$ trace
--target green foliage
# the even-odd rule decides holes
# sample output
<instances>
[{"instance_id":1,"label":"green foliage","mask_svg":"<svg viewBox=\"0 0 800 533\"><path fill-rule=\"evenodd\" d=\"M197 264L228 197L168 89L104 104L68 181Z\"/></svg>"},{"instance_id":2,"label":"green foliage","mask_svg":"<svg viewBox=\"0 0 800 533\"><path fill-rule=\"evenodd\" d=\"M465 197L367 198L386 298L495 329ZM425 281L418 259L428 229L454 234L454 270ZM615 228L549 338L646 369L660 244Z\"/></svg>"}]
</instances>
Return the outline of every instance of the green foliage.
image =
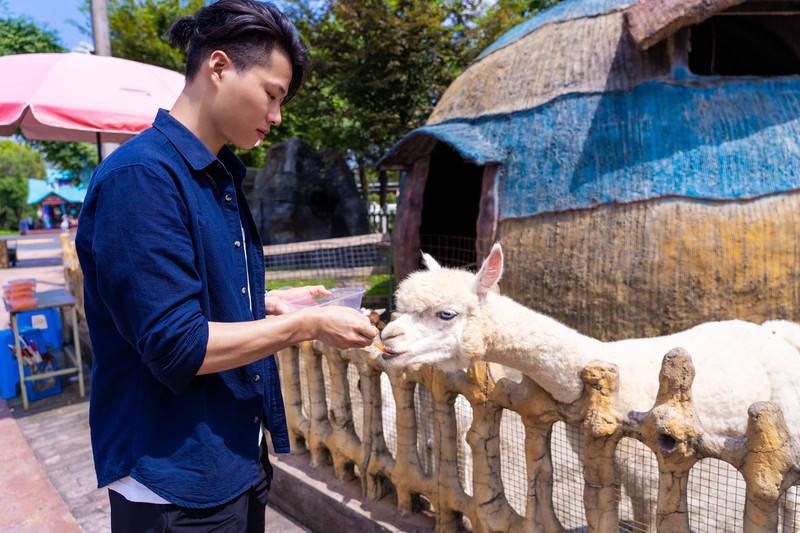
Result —
<instances>
[{"instance_id":1,"label":"green foliage","mask_svg":"<svg viewBox=\"0 0 800 533\"><path fill-rule=\"evenodd\" d=\"M315 149L334 148L356 164L367 182L376 178L368 169L405 133L423 124L446 88L483 49L511 27L559 0L498 0L492 3L475 0L290 0L281 4L308 44L313 67L302 90L282 111L283 121L262 145L250 150L235 150L248 166L261 167L269 144L299 136ZM205 3L201 0L108 0L108 13L113 55L156 65L184 72L185 55L169 45L164 33L179 16L191 15ZM89 0L84 0L84 12L89 12Z\"/></svg>"},{"instance_id":2,"label":"green foliage","mask_svg":"<svg viewBox=\"0 0 800 533\"><path fill-rule=\"evenodd\" d=\"M539 12L559 3L562 0L497 0L485 14L476 19L476 25L481 29L474 42L473 52L475 57L508 30Z\"/></svg>"},{"instance_id":3,"label":"green foliage","mask_svg":"<svg viewBox=\"0 0 800 533\"><path fill-rule=\"evenodd\" d=\"M284 136L299 135L316 148L329 147L351 155L359 165L372 165L399 139L409 131L424 124L445 89L482 50L506 31L538 11L555 3L559 0L500 0L487 7L482 0L296 0L290 4L290 12L299 30L309 45L313 69L304 88L285 110L285 124L277 131Z\"/></svg>"},{"instance_id":4,"label":"green foliage","mask_svg":"<svg viewBox=\"0 0 800 533\"><path fill-rule=\"evenodd\" d=\"M52 141L26 141L29 145L41 153L48 162L58 169L73 171L77 174L87 167L97 167L98 161L97 148L95 144L87 143L64 142Z\"/></svg>"},{"instance_id":5,"label":"green foliage","mask_svg":"<svg viewBox=\"0 0 800 533\"><path fill-rule=\"evenodd\" d=\"M395 193L387 193L386 198L386 202L389 204L397 202L397 197ZM378 203L380 200L380 195L377 193L370 193L368 196L368 201Z\"/></svg>"},{"instance_id":6,"label":"green foliage","mask_svg":"<svg viewBox=\"0 0 800 533\"><path fill-rule=\"evenodd\" d=\"M330 278L313 278L311 279L283 280L266 280L265 285L266 290L275 290L284 287L292 287L322 285L327 288L341 287L346 285L344 281L340 279ZM390 294L389 287L393 282L393 276L382 274L365 276L356 286L362 286L367 289L366 296L378 296ZM352 281L349 285L352 286Z\"/></svg>"},{"instance_id":7,"label":"green foliage","mask_svg":"<svg viewBox=\"0 0 800 533\"><path fill-rule=\"evenodd\" d=\"M0 19L0 55L6 55L28 53L48 53L64 51L57 35L54 31L41 29L32 20L23 17L19 18L12 18Z\"/></svg>"},{"instance_id":8,"label":"green foliage","mask_svg":"<svg viewBox=\"0 0 800 533\"><path fill-rule=\"evenodd\" d=\"M18 229L20 219L34 212L34 208L26 204L28 191L27 178L45 179L45 169L41 155L27 146L8 140L0 140L0 228L8 230Z\"/></svg>"},{"instance_id":9,"label":"green foliage","mask_svg":"<svg viewBox=\"0 0 800 533\"><path fill-rule=\"evenodd\" d=\"M201 0L178 1L174 0L106 0L111 42L112 55L158 66L183 73L185 72L185 54L170 45L166 35L168 29L174 21L181 17L194 14L205 3ZM85 8L88 9L90 2L85 0Z\"/></svg>"},{"instance_id":10,"label":"green foliage","mask_svg":"<svg viewBox=\"0 0 800 533\"><path fill-rule=\"evenodd\" d=\"M294 129L313 145L321 145L349 152L371 165L404 133L424 123L441 94L468 60L468 38L460 25L447 23L459 15L464 6L462 2L447 0L401 2L377 0L327 0L321 7L300 1L295 13L298 28L310 45L313 69L306 88L287 112L287 123L291 119L289 129Z\"/></svg>"}]
</instances>

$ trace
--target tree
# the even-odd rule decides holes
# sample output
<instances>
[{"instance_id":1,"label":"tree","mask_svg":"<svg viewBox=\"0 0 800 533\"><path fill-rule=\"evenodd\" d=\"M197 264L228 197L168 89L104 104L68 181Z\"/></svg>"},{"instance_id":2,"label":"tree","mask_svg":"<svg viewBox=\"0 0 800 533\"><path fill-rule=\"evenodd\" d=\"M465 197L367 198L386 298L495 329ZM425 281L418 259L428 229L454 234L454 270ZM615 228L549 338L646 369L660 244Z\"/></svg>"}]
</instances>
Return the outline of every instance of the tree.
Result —
<instances>
[{"instance_id":1,"label":"tree","mask_svg":"<svg viewBox=\"0 0 800 533\"><path fill-rule=\"evenodd\" d=\"M174 21L181 17L192 15L205 4L203 0L187 0L183 1L169 0L107 0L107 12L112 55L118 57L158 66L183 73L185 72L185 53L171 46L166 36L166 32ZM92 35L90 0L84 0L84 5L79 9L87 16L84 25L77 27L88 36Z\"/></svg>"},{"instance_id":2,"label":"tree","mask_svg":"<svg viewBox=\"0 0 800 533\"><path fill-rule=\"evenodd\" d=\"M313 68L302 91L283 109L284 119L262 146L249 150L235 150L248 166L261 166L268 145L298 135L316 149L334 148L355 163L366 195L366 180L376 176L373 165L404 134L423 124L443 92L481 50L514 25L559 0L500 0L490 3L478 0L292 0L283 5L308 44ZM108 13L113 55L157 65L184 72L185 55L169 45L165 33L173 21L182 16L193 14L204 3L200 0L108 0ZM89 1L85 0L84 12L89 12Z\"/></svg>"},{"instance_id":3,"label":"tree","mask_svg":"<svg viewBox=\"0 0 800 533\"><path fill-rule=\"evenodd\" d=\"M0 55L5 55L27 53L43 53L60 52L64 50L55 32L41 29L32 21L24 17L19 18L8 18L0 20Z\"/></svg>"},{"instance_id":4,"label":"tree","mask_svg":"<svg viewBox=\"0 0 800 533\"><path fill-rule=\"evenodd\" d=\"M20 219L34 212L33 207L27 204L28 185L27 178L45 179L45 169L41 155L29 147L9 140L0 140L0 228L18 230Z\"/></svg>"},{"instance_id":5,"label":"tree","mask_svg":"<svg viewBox=\"0 0 800 533\"><path fill-rule=\"evenodd\" d=\"M97 149L95 144L89 143L27 140L26 143L33 148L43 154L46 161L55 167L64 170L73 171L76 175L80 173L88 167L96 167L98 163Z\"/></svg>"},{"instance_id":6,"label":"tree","mask_svg":"<svg viewBox=\"0 0 800 533\"><path fill-rule=\"evenodd\" d=\"M289 131L296 129L311 145L325 145L349 154L355 160L366 200L367 167L371 167L404 134L423 124L444 91L478 53L502 33L540 9L553 4L554 0L500 0L487 9L480 0L326 0L322 3L298 0L292 11L298 27L310 46L313 69L308 85L286 113L293 121ZM381 203L385 205L386 174L381 172Z\"/></svg>"},{"instance_id":7,"label":"tree","mask_svg":"<svg viewBox=\"0 0 800 533\"><path fill-rule=\"evenodd\" d=\"M64 52L57 35L52 31L39 28L36 24L27 18L21 17L0 20L0 55L6 55L28 53L55 53ZM61 169L66 170L80 171L87 165L97 165L97 158L93 145L89 143L80 143L26 140L27 144L43 154L48 162Z\"/></svg>"}]
</instances>

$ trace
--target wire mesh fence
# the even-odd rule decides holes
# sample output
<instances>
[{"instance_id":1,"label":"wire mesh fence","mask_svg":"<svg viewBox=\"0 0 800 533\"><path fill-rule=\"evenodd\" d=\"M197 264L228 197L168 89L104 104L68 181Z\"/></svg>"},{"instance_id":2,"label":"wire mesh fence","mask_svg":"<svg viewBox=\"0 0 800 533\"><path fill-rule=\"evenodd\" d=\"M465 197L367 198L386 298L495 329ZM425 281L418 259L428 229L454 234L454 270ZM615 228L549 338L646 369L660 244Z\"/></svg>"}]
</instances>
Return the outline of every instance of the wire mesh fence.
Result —
<instances>
[{"instance_id":1,"label":"wire mesh fence","mask_svg":"<svg viewBox=\"0 0 800 533\"><path fill-rule=\"evenodd\" d=\"M658 463L655 454L645 445L636 439L625 437L618 442L616 457L618 457L616 471L620 486L617 499L620 531L646 533L654 529L655 508L658 494ZM618 458L625 457L623 466Z\"/></svg>"},{"instance_id":2,"label":"wire mesh fence","mask_svg":"<svg viewBox=\"0 0 800 533\"><path fill-rule=\"evenodd\" d=\"M552 497L555 514L565 529L570 530L582 527L586 522L583 501L583 437L580 430L560 421L553 424L551 435L550 449L553 472L553 480Z\"/></svg>"},{"instance_id":3,"label":"wire mesh fence","mask_svg":"<svg viewBox=\"0 0 800 533\"><path fill-rule=\"evenodd\" d=\"M698 462L691 470L688 482L688 518L692 531L742 531L746 488L743 476L730 465L718 459L709 458ZM621 438L617 448L617 501L620 531L642 532L654 531L659 474L655 454L637 439ZM553 511L567 531L579 531L586 527L584 504L583 454L584 446L581 429L560 422L553 424L550 440L553 480ZM267 257L266 264L274 268L267 275L289 271L315 274L341 268L358 269L373 261L390 263L391 257L367 250L371 246L388 246L389 242L373 236L369 242L341 242L322 251L283 247ZM524 517L528 498L528 486L525 441L526 430L518 413L503 409L500 427L500 472L504 496L515 513ZM422 474L436 477L438 468L436 450L441 450L442 443L435 442L435 408L431 392L422 383L414 383L417 450ZM478 479L473 469L473 453L465 438L473 423L473 409L464 395L456 394L454 406L458 479L465 493L473 497L473 478ZM424 246L442 265L475 270L479 263L478 242L462 237L426 236ZM380 382L384 441L392 457L397 458L397 411L390 381L386 374L381 373ZM361 390L361 378L355 364L348 364L347 379L354 429L359 439L363 438L364 405ZM797 510L800 503L797 487L792 487L780 498L779 531L799 531ZM303 414L308 417L310 400L305 365L300 364L300 381ZM322 371L326 400L331 402L330 373L323 356Z\"/></svg>"},{"instance_id":4,"label":"wire mesh fence","mask_svg":"<svg viewBox=\"0 0 800 533\"><path fill-rule=\"evenodd\" d=\"M331 239L265 246L263 249L266 275L266 289L272 290L287 286L322 285L328 288L341 287L351 287L364 289L365 293L362 305L371 309L381 308L391 310L391 298L394 288L394 281L392 276L391 237L389 233L383 233Z\"/></svg>"},{"instance_id":5,"label":"wire mesh fence","mask_svg":"<svg viewBox=\"0 0 800 533\"><path fill-rule=\"evenodd\" d=\"M391 265L391 239L389 234L369 234L358 236L265 246L263 247L267 282L280 280L337 277L358 277L372 273L382 273Z\"/></svg>"},{"instance_id":6,"label":"wire mesh fence","mask_svg":"<svg viewBox=\"0 0 800 533\"><path fill-rule=\"evenodd\" d=\"M354 430L360 441L363 439L363 429L364 407L363 397L361 391L360 376L356 365L348 362L347 369L347 377L349 393Z\"/></svg>"},{"instance_id":7,"label":"wire mesh fence","mask_svg":"<svg viewBox=\"0 0 800 533\"><path fill-rule=\"evenodd\" d=\"M795 532L800 531L800 486L796 485L788 488L784 494L780 497L779 502L778 526L777 530L781 532Z\"/></svg>"},{"instance_id":8,"label":"wire mesh fence","mask_svg":"<svg viewBox=\"0 0 800 533\"><path fill-rule=\"evenodd\" d=\"M501 477L506 498L515 512L522 516L525 516L527 495L527 472L525 448L525 428L519 413L503 408L499 432L500 439Z\"/></svg>"},{"instance_id":9,"label":"wire mesh fence","mask_svg":"<svg viewBox=\"0 0 800 533\"><path fill-rule=\"evenodd\" d=\"M473 414L472 407L469 402L462 394L456 396L454 407L456 422L457 440L456 444L457 454L457 464L459 481L465 493L472 497L473 494L473 470L472 451L467 443L466 436L473 422Z\"/></svg>"},{"instance_id":10,"label":"wire mesh fence","mask_svg":"<svg viewBox=\"0 0 800 533\"><path fill-rule=\"evenodd\" d=\"M477 240L473 237L455 236L431 234L420 234L420 249L435 258L441 266L462 268L473 271L477 270L479 261L477 249Z\"/></svg>"},{"instance_id":11,"label":"wire mesh fence","mask_svg":"<svg viewBox=\"0 0 800 533\"><path fill-rule=\"evenodd\" d=\"M417 446L419 459L422 470L426 475L432 475L436 467L434 451L435 444L434 427L434 416L433 399L430 391L423 384L417 383L415 387L414 397L415 413L417 429Z\"/></svg>"},{"instance_id":12,"label":"wire mesh fence","mask_svg":"<svg viewBox=\"0 0 800 533\"><path fill-rule=\"evenodd\" d=\"M743 477L732 465L715 458L706 458L696 463L690 471L688 482L688 496L687 500L690 526L693 531L715 531L727 533L742 531L744 527L744 513L746 490L746 484Z\"/></svg>"},{"instance_id":13,"label":"wire mesh fence","mask_svg":"<svg viewBox=\"0 0 800 533\"><path fill-rule=\"evenodd\" d=\"M388 450L393 459L397 457L397 438L396 415L397 410L390 380L385 373L381 373L380 378L380 382L382 405L381 409L383 433L385 442Z\"/></svg>"},{"instance_id":14,"label":"wire mesh fence","mask_svg":"<svg viewBox=\"0 0 800 533\"><path fill-rule=\"evenodd\" d=\"M467 435L474 423L481 424L463 391L447 398L439 390L437 399L421 381L412 380L417 450L421 475L432 478L442 475L439 460L456 458L458 481L467 497L475 497L473 483L486 484L472 465L492 447L486 444L493 439L499 440L500 478L504 498L520 520L528 520L526 505L530 497L527 472L526 429L519 414L506 407L502 408L498 436L478 437L478 447L474 450L467 444ZM692 531L731 532L743 530L746 487L743 477L735 468L720 459L706 458L695 464L690 472L687 485L688 520ZM619 514L618 531L643 532L655 531L655 516L658 498L658 463L651 449L636 439L624 437L618 442L615 463L617 478L617 506ZM553 424L550 434L550 454L553 478L552 493L552 509L566 531L583 531L587 526L584 504L584 440L581 428L560 421ZM362 377L356 363L348 362L346 374L349 397L331 394L332 373L324 352L301 352L299 381L303 415L309 416L311 397L327 402L325 409L316 411L316 416L349 410L330 403L337 399L350 402L353 428L360 440L364 438L364 412L366 408L362 394ZM384 440L391 456L397 460L397 411L391 382L387 374L380 372L381 414ZM789 532L798 531L798 487L792 487L780 498L778 531ZM444 403L452 400L456 442L437 442L437 435L447 435L448 431L436 431L434 423L443 423ZM308 390L310 384L320 388L316 393ZM357 464L356 475L362 474ZM400 470L409 466L396 465ZM315 358L306 362L305 357Z\"/></svg>"}]
</instances>

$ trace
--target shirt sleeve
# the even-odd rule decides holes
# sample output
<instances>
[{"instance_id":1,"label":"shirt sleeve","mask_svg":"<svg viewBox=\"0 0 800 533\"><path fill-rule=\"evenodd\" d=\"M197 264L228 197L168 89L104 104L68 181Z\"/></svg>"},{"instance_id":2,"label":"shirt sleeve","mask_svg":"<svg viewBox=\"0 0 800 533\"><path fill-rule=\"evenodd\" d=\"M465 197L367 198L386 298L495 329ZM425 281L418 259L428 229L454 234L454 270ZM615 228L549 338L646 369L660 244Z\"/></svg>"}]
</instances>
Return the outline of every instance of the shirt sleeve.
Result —
<instances>
[{"instance_id":1,"label":"shirt sleeve","mask_svg":"<svg viewBox=\"0 0 800 533\"><path fill-rule=\"evenodd\" d=\"M208 339L208 323L201 310L199 299L203 283L196 267L195 252L191 236L192 216L172 176L141 166L129 166L112 170L101 183L97 198L92 252L97 274L97 290L122 337L137 350L145 364L157 379L176 393L183 391L195 376L205 357Z\"/></svg>"}]
</instances>

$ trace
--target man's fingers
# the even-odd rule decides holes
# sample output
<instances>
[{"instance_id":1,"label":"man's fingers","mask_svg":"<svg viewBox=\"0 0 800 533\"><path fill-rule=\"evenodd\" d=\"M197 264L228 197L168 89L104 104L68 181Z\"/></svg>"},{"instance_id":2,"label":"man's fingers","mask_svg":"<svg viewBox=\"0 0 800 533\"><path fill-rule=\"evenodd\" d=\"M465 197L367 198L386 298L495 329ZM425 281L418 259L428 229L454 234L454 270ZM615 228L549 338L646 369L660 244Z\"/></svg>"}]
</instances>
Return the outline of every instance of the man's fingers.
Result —
<instances>
[{"instance_id":1,"label":"man's fingers","mask_svg":"<svg viewBox=\"0 0 800 533\"><path fill-rule=\"evenodd\" d=\"M321 285L311 287L315 294L327 295L331 294L331 292L323 286Z\"/></svg>"}]
</instances>

